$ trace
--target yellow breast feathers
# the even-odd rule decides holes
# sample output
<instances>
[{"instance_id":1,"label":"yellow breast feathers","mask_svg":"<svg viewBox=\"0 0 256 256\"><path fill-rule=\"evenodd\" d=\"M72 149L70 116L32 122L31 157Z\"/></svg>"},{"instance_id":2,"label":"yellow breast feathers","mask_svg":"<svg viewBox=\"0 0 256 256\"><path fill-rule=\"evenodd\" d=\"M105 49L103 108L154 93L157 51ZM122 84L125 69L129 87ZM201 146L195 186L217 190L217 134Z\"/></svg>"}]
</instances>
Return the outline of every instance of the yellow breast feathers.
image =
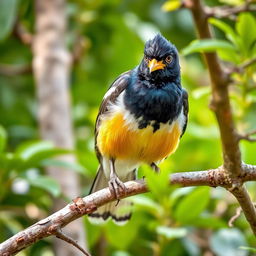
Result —
<instances>
[{"instance_id":1,"label":"yellow breast feathers","mask_svg":"<svg viewBox=\"0 0 256 256\"><path fill-rule=\"evenodd\" d=\"M163 159L175 151L178 145L181 132L178 122L174 122L172 126L166 125L161 126L157 131L153 132L153 127L149 125L143 129L131 129L126 123L121 113L116 113L110 118L103 119L99 128L99 131L97 139L97 145L102 155L119 159L127 159L149 163L155 162Z\"/></svg>"}]
</instances>

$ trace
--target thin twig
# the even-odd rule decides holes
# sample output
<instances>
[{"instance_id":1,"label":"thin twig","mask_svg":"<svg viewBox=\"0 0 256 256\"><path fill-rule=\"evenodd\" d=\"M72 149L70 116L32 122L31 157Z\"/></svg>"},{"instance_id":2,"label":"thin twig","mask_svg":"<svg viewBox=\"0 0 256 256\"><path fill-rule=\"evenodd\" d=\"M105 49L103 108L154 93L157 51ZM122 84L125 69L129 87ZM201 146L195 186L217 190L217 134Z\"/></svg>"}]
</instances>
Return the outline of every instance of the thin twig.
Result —
<instances>
[{"instance_id":1,"label":"thin twig","mask_svg":"<svg viewBox=\"0 0 256 256\"><path fill-rule=\"evenodd\" d=\"M227 6L208 7L205 7L204 10L208 17L224 18L228 18L235 19L237 15L243 12L250 11L256 11L256 7L254 6L252 1L248 1L243 4L238 6L233 7Z\"/></svg>"},{"instance_id":2,"label":"thin twig","mask_svg":"<svg viewBox=\"0 0 256 256\"><path fill-rule=\"evenodd\" d=\"M233 73L243 73L245 70L246 69L250 67L255 64L256 64L256 57L251 59L247 61L246 61L242 64L238 66L230 66L226 68L226 73L229 75Z\"/></svg>"},{"instance_id":3,"label":"thin twig","mask_svg":"<svg viewBox=\"0 0 256 256\"><path fill-rule=\"evenodd\" d=\"M256 211L253 203L245 186L243 184L241 187L240 183L238 186L234 185L232 189L229 190L236 198L238 201L250 226L252 231L256 237Z\"/></svg>"},{"instance_id":4,"label":"thin twig","mask_svg":"<svg viewBox=\"0 0 256 256\"><path fill-rule=\"evenodd\" d=\"M80 35L77 35L74 41L73 48L71 52L71 57L74 65L80 61L83 56L85 52L90 46L90 44L89 40Z\"/></svg>"},{"instance_id":5,"label":"thin twig","mask_svg":"<svg viewBox=\"0 0 256 256\"><path fill-rule=\"evenodd\" d=\"M240 66L241 69L243 70L249 67L250 66L255 64L256 62L256 57L252 58L252 59L247 61Z\"/></svg>"},{"instance_id":6,"label":"thin twig","mask_svg":"<svg viewBox=\"0 0 256 256\"><path fill-rule=\"evenodd\" d=\"M31 46L33 42L33 35L29 32L28 31L25 27L25 26L18 22L15 23L17 24L15 24L13 32L14 36L16 36L22 43L26 45Z\"/></svg>"},{"instance_id":7,"label":"thin twig","mask_svg":"<svg viewBox=\"0 0 256 256\"><path fill-rule=\"evenodd\" d=\"M256 130L253 130L245 134L238 134L238 139L241 140L246 140L250 142L256 142L256 138L252 138L251 136L256 135Z\"/></svg>"},{"instance_id":8,"label":"thin twig","mask_svg":"<svg viewBox=\"0 0 256 256\"><path fill-rule=\"evenodd\" d=\"M19 66L12 65L0 64L0 75L7 76L14 76L26 74L32 73L32 66L30 64Z\"/></svg>"},{"instance_id":9,"label":"thin twig","mask_svg":"<svg viewBox=\"0 0 256 256\"><path fill-rule=\"evenodd\" d=\"M236 210L236 214L230 218L229 223L228 221L228 226L231 227L235 226L233 224L235 220L239 218L242 212L242 208L240 207L239 206Z\"/></svg>"},{"instance_id":10,"label":"thin twig","mask_svg":"<svg viewBox=\"0 0 256 256\"><path fill-rule=\"evenodd\" d=\"M61 229L58 229L55 234L56 237L72 245L82 252L84 255L89 256L91 255L83 249L75 240L69 237L65 234L63 233Z\"/></svg>"}]
</instances>

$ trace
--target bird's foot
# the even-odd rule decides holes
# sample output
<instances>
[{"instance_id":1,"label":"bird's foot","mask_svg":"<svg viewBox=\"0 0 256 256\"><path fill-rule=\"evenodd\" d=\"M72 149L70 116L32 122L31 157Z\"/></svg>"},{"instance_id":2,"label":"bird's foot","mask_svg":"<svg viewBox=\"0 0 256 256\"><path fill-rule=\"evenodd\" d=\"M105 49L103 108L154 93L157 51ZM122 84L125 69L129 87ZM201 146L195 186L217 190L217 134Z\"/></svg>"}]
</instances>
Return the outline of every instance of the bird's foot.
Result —
<instances>
[{"instance_id":1,"label":"bird's foot","mask_svg":"<svg viewBox=\"0 0 256 256\"><path fill-rule=\"evenodd\" d=\"M150 165L151 168L157 173L161 172L160 171L160 169L153 161Z\"/></svg>"},{"instance_id":2,"label":"bird's foot","mask_svg":"<svg viewBox=\"0 0 256 256\"><path fill-rule=\"evenodd\" d=\"M113 177L109 179L111 180L108 182L110 191L113 195L114 193L115 198L119 200L121 197L122 196L126 193L126 188L123 182L116 176Z\"/></svg>"}]
</instances>

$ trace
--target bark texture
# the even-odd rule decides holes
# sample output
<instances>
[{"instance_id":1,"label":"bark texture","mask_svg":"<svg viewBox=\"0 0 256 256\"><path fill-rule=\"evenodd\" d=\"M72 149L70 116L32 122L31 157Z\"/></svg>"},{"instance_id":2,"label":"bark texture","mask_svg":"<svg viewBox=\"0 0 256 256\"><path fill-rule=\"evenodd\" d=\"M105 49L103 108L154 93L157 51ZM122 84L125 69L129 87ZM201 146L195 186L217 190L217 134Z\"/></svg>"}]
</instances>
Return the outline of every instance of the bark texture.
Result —
<instances>
[{"instance_id":1,"label":"bark texture","mask_svg":"<svg viewBox=\"0 0 256 256\"><path fill-rule=\"evenodd\" d=\"M66 0L36 0L36 32L33 43L33 50L34 54L33 65L37 89L37 93L39 104L39 122L42 139L53 141L57 147L73 149L74 145L70 107L69 84L71 57L65 46L66 18L65 11ZM61 184L63 195L70 199L74 198L80 194L78 177L76 173L71 170L67 170L57 167L52 167L47 169L48 173ZM65 232L76 240L85 248L85 237L83 229L82 220L80 220L72 223ZM55 254L61 256L67 256L78 255L75 248L57 239L54 242ZM65 203L62 199L55 199L53 212L63 207ZM74 156L70 155L62 156L62 160L69 162L74 162Z\"/></svg>"}]
</instances>

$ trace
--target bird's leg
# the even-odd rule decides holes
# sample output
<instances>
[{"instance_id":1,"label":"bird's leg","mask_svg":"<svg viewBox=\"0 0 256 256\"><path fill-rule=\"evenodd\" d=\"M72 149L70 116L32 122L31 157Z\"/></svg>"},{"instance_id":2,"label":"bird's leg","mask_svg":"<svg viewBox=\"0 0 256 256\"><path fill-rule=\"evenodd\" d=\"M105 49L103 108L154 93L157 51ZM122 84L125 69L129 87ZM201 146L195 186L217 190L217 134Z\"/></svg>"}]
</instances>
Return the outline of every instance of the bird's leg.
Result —
<instances>
[{"instance_id":1,"label":"bird's leg","mask_svg":"<svg viewBox=\"0 0 256 256\"><path fill-rule=\"evenodd\" d=\"M108 183L109 184L109 188L112 194L114 194L116 198L117 199L119 200L123 192L124 194L126 190L126 188L124 184L118 177L115 170L115 159L111 158L110 161L110 179Z\"/></svg>"},{"instance_id":2,"label":"bird's leg","mask_svg":"<svg viewBox=\"0 0 256 256\"><path fill-rule=\"evenodd\" d=\"M157 173L161 172L160 171L160 169L153 161L150 165L151 168Z\"/></svg>"}]
</instances>

